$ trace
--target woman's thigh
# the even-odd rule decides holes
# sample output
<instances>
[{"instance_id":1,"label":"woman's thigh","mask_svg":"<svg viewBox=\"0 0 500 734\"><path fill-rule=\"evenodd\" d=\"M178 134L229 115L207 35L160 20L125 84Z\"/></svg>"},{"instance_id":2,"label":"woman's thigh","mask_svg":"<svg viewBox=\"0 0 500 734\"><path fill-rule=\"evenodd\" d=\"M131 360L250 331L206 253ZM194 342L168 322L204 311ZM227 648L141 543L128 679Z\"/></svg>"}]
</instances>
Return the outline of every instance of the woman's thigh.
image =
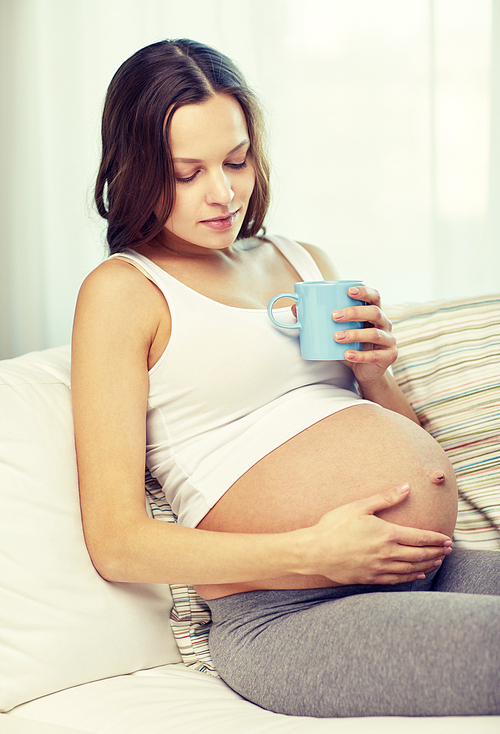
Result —
<instances>
[{"instance_id":1,"label":"woman's thigh","mask_svg":"<svg viewBox=\"0 0 500 734\"><path fill-rule=\"evenodd\" d=\"M438 591L458 593L500 595L500 552L491 550L480 551L464 549L454 549L452 553L446 557L439 571L435 576L432 585L432 590Z\"/></svg>"},{"instance_id":2,"label":"woman's thigh","mask_svg":"<svg viewBox=\"0 0 500 734\"><path fill-rule=\"evenodd\" d=\"M339 597L337 588L334 598L328 598L328 590L267 591L239 594L210 602L214 621L210 637L212 656L223 679L240 694L264 708L287 714L320 717L398 715L402 716L481 715L500 713L500 597L424 591L420 593L375 591Z\"/></svg>"}]
</instances>

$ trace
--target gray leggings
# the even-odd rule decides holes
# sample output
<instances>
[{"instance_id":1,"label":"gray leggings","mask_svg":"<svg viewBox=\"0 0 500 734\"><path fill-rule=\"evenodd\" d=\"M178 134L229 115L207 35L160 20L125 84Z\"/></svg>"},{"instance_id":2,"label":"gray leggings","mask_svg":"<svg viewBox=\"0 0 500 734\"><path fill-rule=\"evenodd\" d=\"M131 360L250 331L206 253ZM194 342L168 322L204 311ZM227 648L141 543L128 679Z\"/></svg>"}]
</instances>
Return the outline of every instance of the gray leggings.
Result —
<instances>
[{"instance_id":1,"label":"gray leggings","mask_svg":"<svg viewBox=\"0 0 500 734\"><path fill-rule=\"evenodd\" d=\"M291 715L322 717L383 716L439 716L500 714L500 552L456 550L445 559L440 569L428 575L425 580L396 586L352 586L323 589L253 591L209 601L213 621L210 637L210 647L215 664L225 682L244 697L266 709Z\"/></svg>"}]
</instances>

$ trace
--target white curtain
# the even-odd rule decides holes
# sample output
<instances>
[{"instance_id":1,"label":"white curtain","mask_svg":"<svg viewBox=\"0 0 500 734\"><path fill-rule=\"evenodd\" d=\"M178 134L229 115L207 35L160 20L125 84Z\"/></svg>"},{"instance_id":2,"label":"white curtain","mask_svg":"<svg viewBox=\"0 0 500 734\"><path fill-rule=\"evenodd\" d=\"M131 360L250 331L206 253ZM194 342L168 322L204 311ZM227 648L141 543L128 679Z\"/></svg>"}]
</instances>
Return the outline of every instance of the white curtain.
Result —
<instances>
[{"instance_id":1,"label":"white curtain","mask_svg":"<svg viewBox=\"0 0 500 734\"><path fill-rule=\"evenodd\" d=\"M385 303L478 295L500 291L500 0L222 0L0 0L1 93L0 132L1 165L0 312L0 358L69 342L76 293L84 276L106 256L103 228L92 208L92 186L99 159L99 118L106 86L120 63L139 48L162 38L189 37L212 44L236 59L261 97L268 112L273 166L273 200L267 230L310 242L328 250L344 277L361 277L381 291Z\"/></svg>"}]
</instances>

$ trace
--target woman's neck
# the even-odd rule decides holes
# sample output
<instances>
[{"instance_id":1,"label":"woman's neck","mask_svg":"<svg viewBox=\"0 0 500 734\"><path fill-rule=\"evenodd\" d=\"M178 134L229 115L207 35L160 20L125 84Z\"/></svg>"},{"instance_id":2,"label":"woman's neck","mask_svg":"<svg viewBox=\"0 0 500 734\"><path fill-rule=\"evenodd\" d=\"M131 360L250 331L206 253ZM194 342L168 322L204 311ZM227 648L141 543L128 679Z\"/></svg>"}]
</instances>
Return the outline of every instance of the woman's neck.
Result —
<instances>
[{"instance_id":1,"label":"woman's neck","mask_svg":"<svg viewBox=\"0 0 500 734\"><path fill-rule=\"evenodd\" d=\"M150 244L154 247L161 247L176 255L182 255L193 250L196 246L192 243L180 237L171 231L164 228L159 234Z\"/></svg>"},{"instance_id":2,"label":"woman's neck","mask_svg":"<svg viewBox=\"0 0 500 734\"><path fill-rule=\"evenodd\" d=\"M164 228L155 239L141 248L143 254L148 255L148 251L157 255L163 255L177 258L198 259L208 261L213 260L218 261L221 259L232 258L240 249L241 240L234 242L229 246L220 249L201 246L180 237L168 229Z\"/></svg>"}]
</instances>

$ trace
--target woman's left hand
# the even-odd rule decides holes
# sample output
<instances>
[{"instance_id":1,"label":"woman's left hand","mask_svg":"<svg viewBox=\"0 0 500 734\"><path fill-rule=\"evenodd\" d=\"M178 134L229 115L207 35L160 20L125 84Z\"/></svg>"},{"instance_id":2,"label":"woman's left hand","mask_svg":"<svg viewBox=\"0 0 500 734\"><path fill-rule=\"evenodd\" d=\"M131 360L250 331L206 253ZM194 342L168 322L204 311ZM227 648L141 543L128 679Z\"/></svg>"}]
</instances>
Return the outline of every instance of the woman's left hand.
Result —
<instances>
[{"instance_id":1,"label":"woman's left hand","mask_svg":"<svg viewBox=\"0 0 500 734\"><path fill-rule=\"evenodd\" d=\"M360 386L375 383L383 376L387 369L397 358L396 340L392 333L392 324L382 310L380 296L377 290L361 286L349 288L348 293L351 298L364 302L358 306L351 306L332 313L332 317L341 330L343 322L360 321L365 323L365 328L345 331L338 330L335 334L335 339L338 344L346 344L345 361L351 367ZM353 342L361 342L363 346L362 351L349 350L348 345Z\"/></svg>"}]
</instances>

